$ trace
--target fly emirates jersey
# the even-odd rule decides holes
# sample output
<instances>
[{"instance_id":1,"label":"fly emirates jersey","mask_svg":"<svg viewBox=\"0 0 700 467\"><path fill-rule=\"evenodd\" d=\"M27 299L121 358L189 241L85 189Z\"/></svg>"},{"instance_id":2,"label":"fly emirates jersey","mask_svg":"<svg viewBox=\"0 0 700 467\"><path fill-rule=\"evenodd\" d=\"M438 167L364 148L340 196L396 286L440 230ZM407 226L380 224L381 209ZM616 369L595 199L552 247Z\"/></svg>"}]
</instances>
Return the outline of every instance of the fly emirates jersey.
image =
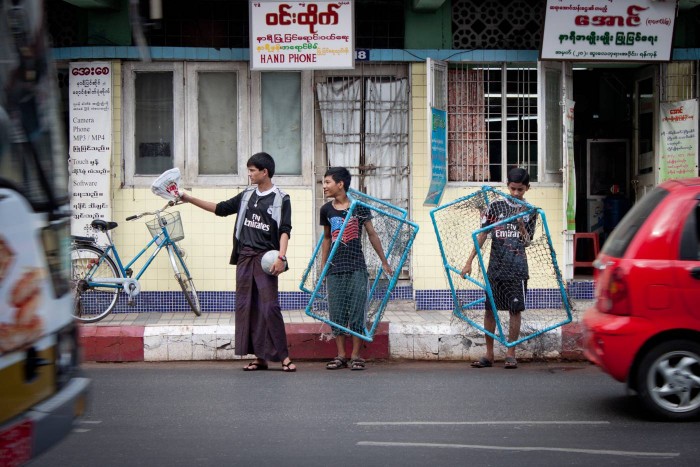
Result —
<instances>
[{"instance_id":1,"label":"fly emirates jersey","mask_svg":"<svg viewBox=\"0 0 700 467\"><path fill-rule=\"evenodd\" d=\"M252 195L246 210L240 235L240 239L241 245L250 247L256 250L268 250L279 249L279 237L277 224L272 216L272 208L275 195L272 189L262 194L257 190Z\"/></svg>"},{"instance_id":2,"label":"fly emirates jersey","mask_svg":"<svg viewBox=\"0 0 700 467\"><path fill-rule=\"evenodd\" d=\"M536 215L527 215L495 227L489 232L492 240L488 269L490 279L511 280L527 280L529 276L527 257L525 249L526 243L522 236L519 226L519 221L523 222L526 230L531 240L534 233L536 222ZM515 215L521 212L522 205L503 199L490 204L481 221L482 227L488 226Z\"/></svg>"}]
</instances>

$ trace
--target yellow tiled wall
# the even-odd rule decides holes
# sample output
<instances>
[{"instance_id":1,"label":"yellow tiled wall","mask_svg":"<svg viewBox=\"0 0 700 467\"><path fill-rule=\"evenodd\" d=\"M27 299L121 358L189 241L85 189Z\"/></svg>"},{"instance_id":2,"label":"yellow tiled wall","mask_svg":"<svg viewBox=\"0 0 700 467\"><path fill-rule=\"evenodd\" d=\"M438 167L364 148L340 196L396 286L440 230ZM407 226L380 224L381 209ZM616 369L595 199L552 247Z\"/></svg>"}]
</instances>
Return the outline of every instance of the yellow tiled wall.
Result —
<instances>
[{"instance_id":1,"label":"yellow tiled wall","mask_svg":"<svg viewBox=\"0 0 700 467\"><path fill-rule=\"evenodd\" d=\"M186 251L186 263L191 270L197 289L204 291L231 291L235 289L235 267L228 264L232 247L232 237L236 216L219 217L186 203L175 208L181 215L185 237L179 244ZM113 219L120 223L114 238L121 255L126 258L131 258L142 248L149 239L145 218L130 222L123 221L127 216L160 208L166 203L146 188L126 188L114 190ZM290 270L280 276L280 291L297 291L301 277L310 257L313 248L312 197L310 189L290 189L282 187L290 196L292 205L292 234L287 254ZM162 251L143 276L141 283L143 290L180 290L174 279L167 255ZM194 188L190 192L194 197L216 202L232 198L245 187L228 188ZM144 264L140 260L137 265Z\"/></svg>"},{"instance_id":2,"label":"yellow tiled wall","mask_svg":"<svg viewBox=\"0 0 700 467\"><path fill-rule=\"evenodd\" d=\"M447 289L447 286L439 248L429 213L433 206L422 206L431 181L431 167L428 141L426 64L413 64L411 68L412 90L412 102L411 106L412 126L411 142L412 146L412 180L413 190L411 219L421 226L413 247L413 288L419 290ZM526 195L527 202L544 209L557 258L561 261L563 244L562 227L563 229L562 187L539 187L534 183ZM441 205L479 190L480 186L452 186L448 185L441 200ZM505 191L505 185L495 187Z\"/></svg>"},{"instance_id":3,"label":"yellow tiled wall","mask_svg":"<svg viewBox=\"0 0 700 467\"><path fill-rule=\"evenodd\" d=\"M426 64L413 64L411 68L411 98L412 198L411 219L419 224L420 229L413 247L412 266L413 288L423 290L447 288L438 247L429 214L432 207L423 205L431 179L426 106ZM187 254L186 261L192 272L197 288L203 291L235 291L235 267L228 265L235 216L220 218L190 205L182 205L174 209L180 210L186 238L179 243ZM130 258L139 251L149 238L148 232L143 220L124 222L127 216L162 207L165 201L152 194L148 188L121 187L122 136L121 131L121 64L117 61L112 63L113 81L114 134L112 171L113 219L121 225L114 232L114 239L124 259ZM313 234L317 221L314 204L312 187L292 188L281 186L291 196L293 229L288 254L290 270L280 277L280 291L297 291L300 280L315 245ZM562 228L562 187L539 187L535 183L525 197L529 202L544 209L557 256L561 258L563 245ZM163 251L146 272L141 281L142 290L179 290L166 256ZM215 202L231 198L245 187L226 188L195 188L191 192L194 196ZM444 203L478 190L478 186L448 186L442 199Z\"/></svg>"},{"instance_id":4,"label":"yellow tiled wall","mask_svg":"<svg viewBox=\"0 0 700 467\"><path fill-rule=\"evenodd\" d=\"M222 218L190 205L182 205L172 209L180 211L186 237L179 243L186 253L186 262L191 271L197 289L203 291L235 291L235 267L229 265L235 216ZM112 197L112 220L118 222L120 227L113 231L113 239L118 248L124 264L142 249L150 239L144 218L129 222L124 221L128 216L163 207L165 201L150 192L150 188L121 187L122 173L122 113L121 62L115 60L112 64L113 78L113 146L111 187ZM280 276L280 291L298 291L299 282L313 250L313 231L314 225L312 187L295 189L280 187L290 195L292 206L292 233L287 256L291 269ZM166 251L161 251L140 280L143 291L155 291L179 290L179 285L174 279ZM190 191L194 196L216 202L232 198L245 187L231 187L230 189L218 188L197 188ZM135 275L145 261L145 255L133 267Z\"/></svg>"}]
</instances>

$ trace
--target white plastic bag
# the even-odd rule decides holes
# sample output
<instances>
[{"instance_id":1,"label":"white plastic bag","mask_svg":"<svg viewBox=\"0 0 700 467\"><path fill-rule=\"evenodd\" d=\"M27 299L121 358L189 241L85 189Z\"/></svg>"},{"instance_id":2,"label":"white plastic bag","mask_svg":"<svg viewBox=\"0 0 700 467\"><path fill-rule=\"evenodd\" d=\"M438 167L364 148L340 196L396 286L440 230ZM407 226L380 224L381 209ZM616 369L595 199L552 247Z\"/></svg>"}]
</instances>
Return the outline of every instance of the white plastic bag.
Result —
<instances>
[{"instance_id":1,"label":"white plastic bag","mask_svg":"<svg viewBox=\"0 0 700 467\"><path fill-rule=\"evenodd\" d=\"M179 184L181 176L179 168L174 168L168 170L159 176L153 183L150 190L155 194L170 201L173 201L178 199L180 195L180 191Z\"/></svg>"}]
</instances>

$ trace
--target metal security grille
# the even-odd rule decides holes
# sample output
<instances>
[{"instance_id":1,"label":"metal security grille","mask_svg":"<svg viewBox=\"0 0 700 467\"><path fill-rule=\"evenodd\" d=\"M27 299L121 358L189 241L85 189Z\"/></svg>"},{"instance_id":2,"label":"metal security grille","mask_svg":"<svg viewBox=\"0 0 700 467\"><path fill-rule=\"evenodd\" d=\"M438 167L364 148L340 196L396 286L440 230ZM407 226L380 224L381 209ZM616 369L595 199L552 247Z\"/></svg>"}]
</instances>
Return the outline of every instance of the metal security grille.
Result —
<instances>
[{"instance_id":1,"label":"metal security grille","mask_svg":"<svg viewBox=\"0 0 700 467\"><path fill-rule=\"evenodd\" d=\"M536 66L530 67L508 67L506 74L505 90L506 116L506 148L507 154L505 171L502 180L504 180L508 169L515 166L526 168L530 174L533 181L537 181L538 127L538 106L537 73Z\"/></svg>"},{"instance_id":2,"label":"metal security grille","mask_svg":"<svg viewBox=\"0 0 700 467\"><path fill-rule=\"evenodd\" d=\"M358 64L353 71L325 71L316 73L314 85L315 103L315 146L317 151L315 167L316 191L316 206L320 207L326 200L323 196L322 183L324 174L330 166L345 166L353 176L351 187L366 194L407 210L409 206L409 86L406 66Z\"/></svg>"},{"instance_id":3,"label":"metal security grille","mask_svg":"<svg viewBox=\"0 0 700 467\"><path fill-rule=\"evenodd\" d=\"M317 157L316 178L320 181L329 166L346 166L353 175L353 187L370 195L408 209L408 129L409 91L405 65L376 66L363 64L357 67L354 73L341 75L330 72L320 72L316 74L315 84L316 122L316 146L320 151ZM322 191L317 194L322 198Z\"/></svg>"},{"instance_id":4,"label":"metal security grille","mask_svg":"<svg viewBox=\"0 0 700 467\"><path fill-rule=\"evenodd\" d=\"M511 49L528 50L539 49L542 38L541 26L543 23L545 2L538 0L453 0L452 5L453 37L453 49Z\"/></svg>"},{"instance_id":5,"label":"metal security grille","mask_svg":"<svg viewBox=\"0 0 700 467\"><path fill-rule=\"evenodd\" d=\"M508 169L514 166L525 167L530 173L533 181L537 179L537 71L535 67L515 67L502 65L464 64L451 64L448 73L448 177L449 181L494 182L504 181Z\"/></svg>"},{"instance_id":6,"label":"metal security grille","mask_svg":"<svg viewBox=\"0 0 700 467\"><path fill-rule=\"evenodd\" d=\"M698 66L698 62L678 62L665 64L662 66L661 101L678 101L692 99L698 97L698 75L697 70Z\"/></svg>"}]
</instances>

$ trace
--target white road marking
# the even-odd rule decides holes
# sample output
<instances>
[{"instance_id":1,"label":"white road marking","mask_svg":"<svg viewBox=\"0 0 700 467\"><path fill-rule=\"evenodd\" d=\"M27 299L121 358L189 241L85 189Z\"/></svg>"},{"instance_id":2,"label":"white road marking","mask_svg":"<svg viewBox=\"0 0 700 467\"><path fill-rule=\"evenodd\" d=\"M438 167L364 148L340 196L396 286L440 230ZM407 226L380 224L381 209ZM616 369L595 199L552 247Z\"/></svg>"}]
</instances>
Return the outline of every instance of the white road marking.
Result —
<instances>
[{"instance_id":1,"label":"white road marking","mask_svg":"<svg viewBox=\"0 0 700 467\"><path fill-rule=\"evenodd\" d=\"M82 424L99 424L103 422L101 421L81 420L80 420L78 420L77 423Z\"/></svg>"},{"instance_id":2,"label":"white road marking","mask_svg":"<svg viewBox=\"0 0 700 467\"><path fill-rule=\"evenodd\" d=\"M91 430L92 429L75 428L74 427L72 431L75 433L81 433L90 432Z\"/></svg>"},{"instance_id":3,"label":"white road marking","mask_svg":"<svg viewBox=\"0 0 700 467\"><path fill-rule=\"evenodd\" d=\"M407 421L403 422L356 422L357 425L373 426L408 425L605 425L611 423L608 421Z\"/></svg>"},{"instance_id":4,"label":"white road marking","mask_svg":"<svg viewBox=\"0 0 700 467\"><path fill-rule=\"evenodd\" d=\"M388 442L361 441L356 444L362 446L401 447L414 447L431 448L454 449L475 449L505 451L541 451L571 453L635 457L669 458L678 457L680 453L647 452L629 451L605 450L570 448L540 447L522 446L524 447L502 446L472 445L460 444L426 443Z\"/></svg>"}]
</instances>

